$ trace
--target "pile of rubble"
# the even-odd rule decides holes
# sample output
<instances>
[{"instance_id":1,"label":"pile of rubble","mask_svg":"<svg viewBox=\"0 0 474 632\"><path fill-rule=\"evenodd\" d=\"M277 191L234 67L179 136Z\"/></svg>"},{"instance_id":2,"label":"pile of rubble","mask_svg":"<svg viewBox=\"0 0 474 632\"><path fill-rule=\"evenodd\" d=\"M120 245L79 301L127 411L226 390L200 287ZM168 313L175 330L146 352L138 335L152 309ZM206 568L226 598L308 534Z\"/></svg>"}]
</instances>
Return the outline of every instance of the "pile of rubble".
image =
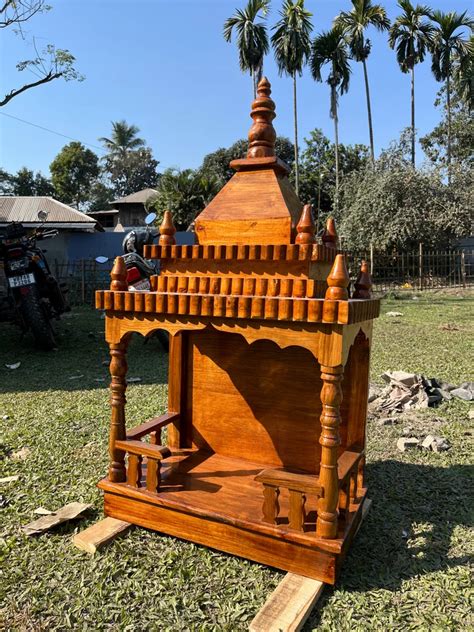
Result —
<instances>
[{"instance_id":1,"label":"pile of rubble","mask_svg":"<svg viewBox=\"0 0 474 632\"><path fill-rule=\"evenodd\" d=\"M466 382L458 386L433 378L429 379L422 375L400 371L382 373L382 379L387 383L386 387L371 385L369 399L370 410L383 414L406 411L412 409L417 409L437 406L445 400L450 400L456 397L466 401L474 400L474 382Z\"/></svg>"}]
</instances>

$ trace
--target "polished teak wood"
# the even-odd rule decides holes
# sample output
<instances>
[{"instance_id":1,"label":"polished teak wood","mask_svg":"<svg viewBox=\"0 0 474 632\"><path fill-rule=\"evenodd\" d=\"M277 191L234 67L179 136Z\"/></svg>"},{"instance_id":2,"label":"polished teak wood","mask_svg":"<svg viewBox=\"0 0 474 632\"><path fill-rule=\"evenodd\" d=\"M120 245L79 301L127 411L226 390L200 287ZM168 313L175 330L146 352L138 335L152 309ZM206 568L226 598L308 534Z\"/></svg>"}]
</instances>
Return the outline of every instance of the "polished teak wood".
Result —
<instances>
[{"instance_id":1,"label":"polished teak wood","mask_svg":"<svg viewBox=\"0 0 474 632\"><path fill-rule=\"evenodd\" d=\"M124 261L118 256L112 271L110 290L96 292L96 307L106 310L106 336L111 351L111 420L109 442L110 463L108 476L99 483L105 494L106 515L332 584L362 516L366 495L364 476L365 428L372 321L379 313L379 301L370 297L371 282L365 262L357 279L353 298L349 294L350 281L343 252L338 251L335 222L330 218L318 244L310 205L303 206L290 185L287 166L275 155L274 105L267 78L261 80L251 114L253 120L247 157L232 162L236 174L196 219L196 245L176 245L172 214L165 212L157 245L146 247L145 256L160 259L160 275L152 278L151 292L128 291ZM158 328L170 332L168 412L138 426L125 423L126 353L131 334L149 335ZM163 428L168 429L166 446L161 437Z\"/></svg>"}]
</instances>

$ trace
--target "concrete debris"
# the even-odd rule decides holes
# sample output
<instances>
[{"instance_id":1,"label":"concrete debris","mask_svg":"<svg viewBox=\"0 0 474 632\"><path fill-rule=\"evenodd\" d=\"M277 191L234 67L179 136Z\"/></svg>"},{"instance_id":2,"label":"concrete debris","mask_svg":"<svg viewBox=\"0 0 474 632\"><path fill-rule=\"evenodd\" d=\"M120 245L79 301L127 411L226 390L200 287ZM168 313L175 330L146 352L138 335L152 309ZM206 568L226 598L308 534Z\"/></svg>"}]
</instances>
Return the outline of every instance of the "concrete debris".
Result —
<instances>
[{"instance_id":1,"label":"concrete debris","mask_svg":"<svg viewBox=\"0 0 474 632\"><path fill-rule=\"evenodd\" d=\"M435 441L435 437L432 435L427 435L421 444L421 448L427 450L431 450L432 446Z\"/></svg>"},{"instance_id":2,"label":"concrete debris","mask_svg":"<svg viewBox=\"0 0 474 632\"><path fill-rule=\"evenodd\" d=\"M403 313L395 311L390 311L386 313L386 316L391 317L399 317L404 315Z\"/></svg>"},{"instance_id":3,"label":"concrete debris","mask_svg":"<svg viewBox=\"0 0 474 632\"><path fill-rule=\"evenodd\" d=\"M432 450L435 452L440 452L449 450L451 447L451 445L448 440L442 437L435 437L435 440L432 445Z\"/></svg>"},{"instance_id":4,"label":"concrete debris","mask_svg":"<svg viewBox=\"0 0 474 632\"><path fill-rule=\"evenodd\" d=\"M471 410L470 410L468 415L470 420L473 420L474 418L474 409L473 409Z\"/></svg>"},{"instance_id":5,"label":"concrete debris","mask_svg":"<svg viewBox=\"0 0 474 632\"><path fill-rule=\"evenodd\" d=\"M394 425L398 423L400 421L395 417L387 417L385 418L381 418L376 421L376 425L381 426Z\"/></svg>"},{"instance_id":6,"label":"concrete debris","mask_svg":"<svg viewBox=\"0 0 474 632\"><path fill-rule=\"evenodd\" d=\"M397 444L397 448L402 452L418 447L419 443L420 443L419 439L412 437L402 437L398 439Z\"/></svg>"},{"instance_id":7,"label":"concrete debris","mask_svg":"<svg viewBox=\"0 0 474 632\"><path fill-rule=\"evenodd\" d=\"M460 398L461 399L467 401L471 401L473 398L473 391L466 388L461 387L451 391L451 396Z\"/></svg>"},{"instance_id":8,"label":"concrete debris","mask_svg":"<svg viewBox=\"0 0 474 632\"><path fill-rule=\"evenodd\" d=\"M384 372L381 377L388 384L384 389L372 384L369 391L369 410L373 413L387 417L387 413L400 413L408 410L435 407L442 403L456 397L468 401L474 400L474 382L465 382L458 387L454 385L435 378L428 378L420 374L410 373L404 371Z\"/></svg>"}]
</instances>

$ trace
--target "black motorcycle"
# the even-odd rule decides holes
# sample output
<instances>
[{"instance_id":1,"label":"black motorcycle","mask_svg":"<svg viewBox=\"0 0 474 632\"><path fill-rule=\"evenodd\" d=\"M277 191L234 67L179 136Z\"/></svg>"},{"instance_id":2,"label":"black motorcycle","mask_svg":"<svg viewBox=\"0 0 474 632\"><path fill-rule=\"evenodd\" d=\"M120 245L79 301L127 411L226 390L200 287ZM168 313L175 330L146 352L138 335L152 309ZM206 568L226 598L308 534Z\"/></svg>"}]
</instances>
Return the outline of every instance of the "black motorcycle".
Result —
<instances>
[{"instance_id":1,"label":"black motorcycle","mask_svg":"<svg viewBox=\"0 0 474 632\"><path fill-rule=\"evenodd\" d=\"M56 345L51 320L69 309L62 289L50 269L43 251L36 246L36 242L56 236L59 231L41 226L30 233L21 223L13 222L0 230L0 263L3 267L7 286L7 293L0 307L0 321L13 322L20 326L24 333L30 329L39 347L51 351ZM48 214L41 211L37 216L44 222Z\"/></svg>"},{"instance_id":2,"label":"black motorcycle","mask_svg":"<svg viewBox=\"0 0 474 632\"><path fill-rule=\"evenodd\" d=\"M144 252L144 246L152 244L159 234L159 230L150 226L156 218L156 213L150 213L145 219L146 227L134 229L125 235L122 244L124 254L122 256L127 269L127 282L129 291L151 291L150 277L159 273L159 271L153 261L146 260L143 256ZM158 329L155 333L165 351L169 352L169 338L167 332ZM109 261L108 257L103 256L99 256L95 259L98 264L103 264Z\"/></svg>"}]
</instances>

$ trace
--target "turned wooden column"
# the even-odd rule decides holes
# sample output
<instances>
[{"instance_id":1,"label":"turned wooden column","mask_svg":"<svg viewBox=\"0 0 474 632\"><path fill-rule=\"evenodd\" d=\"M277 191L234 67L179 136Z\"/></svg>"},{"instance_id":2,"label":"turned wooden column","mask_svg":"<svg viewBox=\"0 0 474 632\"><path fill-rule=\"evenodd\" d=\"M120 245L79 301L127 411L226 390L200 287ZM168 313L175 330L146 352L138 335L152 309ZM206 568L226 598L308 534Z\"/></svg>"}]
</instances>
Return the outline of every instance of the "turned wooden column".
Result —
<instances>
[{"instance_id":1,"label":"turned wooden column","mask_svg":"<svg viewBox=\"0 0 474 632\"><path fill-rule=\"evenodd\" d=\"M119 343L112 343L109 345L111 358L110 366L111 382L110 386L111 394L111 419L109 439L109 452L110 456L109 475L109 480L113 482L124 482L126 479L125 460L125 452L116 448L114 443L118 440L126 440L125 413L125 407L126 399L125 395L126 387L126 375L127 371L126 352L129 341L123 341Z\"/></svg>"},{"instance_id":2,"label":"turned wooden column","mask_svg":"<svg viewBox=\"0 0 474 632\"><path fill-rule=\"evenodd\" d=\"M323 383L321 394L322 407L321 422L321 435L319 441L322 447L321 453L320 482L323 492L318 502L317 535L324 538L333 538L337 537L338 513L338 499L339 495L337 463L338 459L338 447L340 443L339 426L341 420L340 407L342 396L341 382L343 377L343 366L331 367L321 365L321 376Z\"/></svg>"}]
</instances>

